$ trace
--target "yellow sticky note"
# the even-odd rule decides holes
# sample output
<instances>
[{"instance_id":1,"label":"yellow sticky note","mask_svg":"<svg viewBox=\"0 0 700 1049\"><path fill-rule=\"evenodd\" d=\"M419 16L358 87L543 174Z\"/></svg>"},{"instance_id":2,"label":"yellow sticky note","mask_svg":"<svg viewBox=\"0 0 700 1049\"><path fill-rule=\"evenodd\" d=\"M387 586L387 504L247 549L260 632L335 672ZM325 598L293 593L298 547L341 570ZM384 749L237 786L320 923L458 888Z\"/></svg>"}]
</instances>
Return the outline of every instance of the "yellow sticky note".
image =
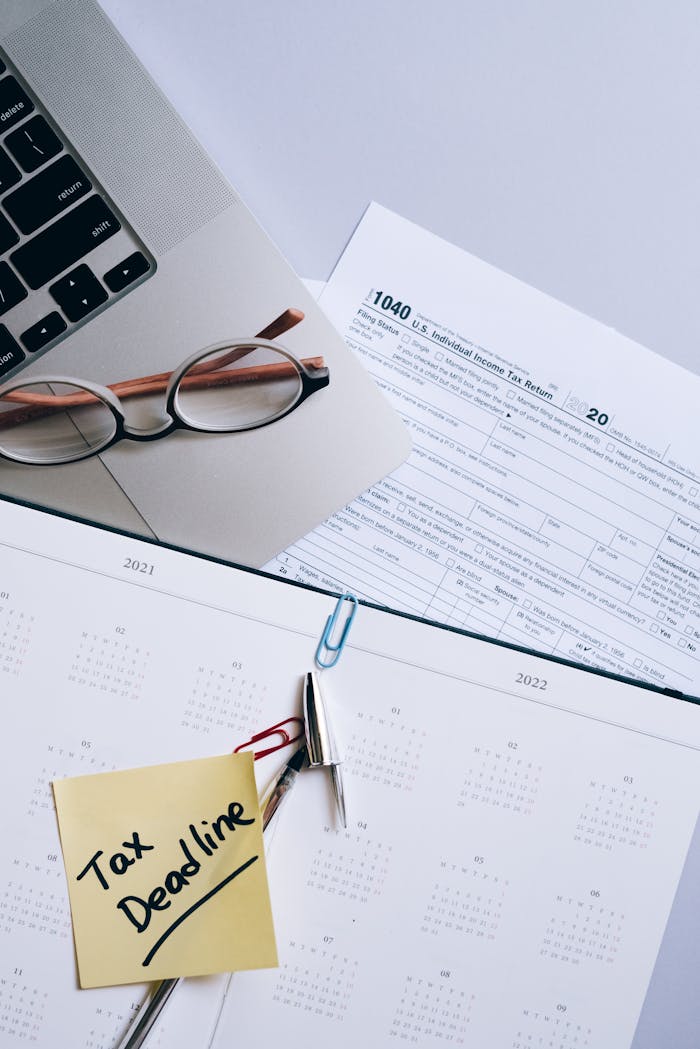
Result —
<instances>
[{"instance_id":1,"label":"yellow sticky note","mask_svg":"<svg viewBox=\"0 0 700 1049\"><path fill-rule=\"evenodd\" d=\"M276 966L277 959L264 856L261 820L250 752L54 781L53 785L69 891L80 983L83 988Z\"/></svg>"}]
</instances>

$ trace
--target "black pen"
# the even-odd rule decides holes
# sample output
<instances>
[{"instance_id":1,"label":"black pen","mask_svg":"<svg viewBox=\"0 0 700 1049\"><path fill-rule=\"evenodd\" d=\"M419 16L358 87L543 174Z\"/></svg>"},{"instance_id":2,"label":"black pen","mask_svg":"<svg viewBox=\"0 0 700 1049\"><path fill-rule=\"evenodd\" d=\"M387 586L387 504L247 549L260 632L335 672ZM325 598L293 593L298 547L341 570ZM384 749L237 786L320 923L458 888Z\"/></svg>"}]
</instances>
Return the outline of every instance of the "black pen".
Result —
<instances>
[{"instance_id":1,"label":"black pen","mask_svg":"<svg viewBox=\"0 0 700 1049\"><path fill-rule=\"evenodd\" d=\"M261 799L262 821L263 834L283 801L291 789L307 759L307 749L306 744L302 743L291 756L286 764L274 779L272 783Z\"/></svg>"},{"instance_id":2,"label":"black pen","mask_svg":"<svg viewBox=\"0 0 700 1049\"><path fill-rule=\"evenodd\" d=\"M135 1018L116 1049L140 1049L157 1021L163 1009L182 977L163 980L159 983L147 1004L141 1006ZM291 789L307 758L306 744L302 743L275 777L261 800L262 820L262 829L264 833L281 804Z\"/></svg>"}]
</instances>

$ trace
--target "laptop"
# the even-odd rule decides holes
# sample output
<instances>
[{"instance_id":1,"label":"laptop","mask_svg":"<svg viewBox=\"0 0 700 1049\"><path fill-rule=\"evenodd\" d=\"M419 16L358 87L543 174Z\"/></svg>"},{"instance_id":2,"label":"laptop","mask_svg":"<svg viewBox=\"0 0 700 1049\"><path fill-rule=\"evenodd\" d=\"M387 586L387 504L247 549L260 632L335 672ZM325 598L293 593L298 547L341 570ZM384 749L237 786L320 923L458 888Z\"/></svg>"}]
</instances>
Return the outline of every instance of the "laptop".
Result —
<instances>
[{"instance_id":1,"label":"laptop","mask_svg":"<svg viewBox=\"0 0 700 1049\"><path fill-rule=\"evenodd\" d=\"M259 566L393 469L407 456L410 441L404 426L303 285L154 83L99 6L90 0L5 0L0 10L0 395L19 380L64 379L122 390L149 376L163 379L154 395L122 402L129 429L151 432L164 423L166 378L204 348L260 337L273 342L294 358L327 370L328 384L271 424L235 432L182 429L158 440L121 440L79 461L49 465L0 460L0 493L236 562Z\"/></svg>"}]
</instances>

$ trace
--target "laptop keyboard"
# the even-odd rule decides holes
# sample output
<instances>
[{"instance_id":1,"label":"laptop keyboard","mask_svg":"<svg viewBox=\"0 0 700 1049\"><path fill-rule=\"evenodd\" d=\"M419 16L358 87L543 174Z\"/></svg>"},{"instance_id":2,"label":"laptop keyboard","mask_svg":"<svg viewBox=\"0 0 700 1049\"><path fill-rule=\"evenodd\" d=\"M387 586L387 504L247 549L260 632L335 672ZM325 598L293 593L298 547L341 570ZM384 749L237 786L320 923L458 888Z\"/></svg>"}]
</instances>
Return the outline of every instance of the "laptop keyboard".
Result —
<instances>
[{"instance_id":1,"label":"laptop keyboard","mask_svg":"<svg viewBox=\"0 0 700 1049\"><path fill-rule=\"evenodd\" d=\"M6 379L126 294L154 272L154 262L100 186L14 72L0 56L0 379Z\"/></svg>"}]
</instances>

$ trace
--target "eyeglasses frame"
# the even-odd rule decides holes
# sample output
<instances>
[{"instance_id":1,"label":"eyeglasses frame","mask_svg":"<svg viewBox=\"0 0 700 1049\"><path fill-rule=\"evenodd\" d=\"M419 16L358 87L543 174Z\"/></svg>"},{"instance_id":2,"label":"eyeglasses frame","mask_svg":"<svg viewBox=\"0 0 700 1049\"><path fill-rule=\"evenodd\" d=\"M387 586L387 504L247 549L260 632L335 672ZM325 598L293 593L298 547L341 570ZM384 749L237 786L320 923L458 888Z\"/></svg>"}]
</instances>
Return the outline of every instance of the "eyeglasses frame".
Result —
<instances>
[{"instance_id":1,"label":"eyeglasses frame","mask_svg":"<svg viewBox=\"0 0 700 1049\"><path fill-rule=\"evenodd\" d=\"M329 370L326 366L310 369L301 360L274 341L258 337L244 339L226 340L213 344L190 355L170 376L164 394L165 404L164 415L160 423L151 428L145 429L129 425L119 397L106 386L66 376L49 375L18 378L2 388L0 398L24 387L45 384L69 384L77 389L90 393L109 408L115 421L114 433L102 444L87 449L81 454L59 457L49 460L28 456L23 457L7 454L0 443L0 458L20 464L45 466L60 465L80 461L104 452L122 440L146 442L163 438L180 429L206 433L237 433L261 428L278 421L290 414L315 392L330 385ZM197 362L223 350L234 351L239 348L251 350L259 348L271 349L288 361L298 373L301 381L300 390L291 404L262 421L238 426L207 426L191 421L177 406L178 387L183 377Z\"/></svg>"}]
</instances>

